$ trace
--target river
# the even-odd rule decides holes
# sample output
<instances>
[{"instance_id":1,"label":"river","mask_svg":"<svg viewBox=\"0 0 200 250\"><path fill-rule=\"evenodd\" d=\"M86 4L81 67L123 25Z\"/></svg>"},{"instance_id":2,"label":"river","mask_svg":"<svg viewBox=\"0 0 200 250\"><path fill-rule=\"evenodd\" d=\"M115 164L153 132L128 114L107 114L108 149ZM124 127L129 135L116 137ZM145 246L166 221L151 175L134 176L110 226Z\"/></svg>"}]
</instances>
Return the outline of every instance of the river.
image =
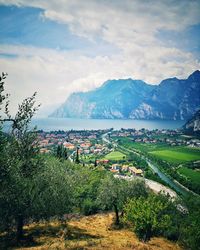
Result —
<instances>
[{"instance_id":1,"label":"river","mask_svg":"<svg viewBox=\"0 0 200 250\"><path fill-rule=\"evenodd\" d=\"M135 154L139 156L146 161L148 165L153 171L153 172L157 173L160 178L172 188L177 192L180 194L185 195L189 192L183 187L176 182L174 181L170 178L164 173L154 164L146 157L142 155L142 154L137 151L131 150L124 147L118 145L119 148L123 148L122 149ZM102 138L105 142L106 143L111 143L107 137L107 133L103 135L102 134Z\"/></svg>"}]
</instances>

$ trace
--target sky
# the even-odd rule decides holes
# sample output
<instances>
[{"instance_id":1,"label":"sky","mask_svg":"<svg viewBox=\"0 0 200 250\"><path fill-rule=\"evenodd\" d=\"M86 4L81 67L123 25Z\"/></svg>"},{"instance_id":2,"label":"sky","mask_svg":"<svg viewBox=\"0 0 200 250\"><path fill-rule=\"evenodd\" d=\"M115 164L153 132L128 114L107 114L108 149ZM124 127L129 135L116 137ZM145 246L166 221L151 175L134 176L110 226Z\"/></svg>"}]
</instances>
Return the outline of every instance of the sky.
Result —
<instances>
[{"instance_id":1,"label":"sky","mask_svg":"<svg viewBox=\"0 0 200 250\"><path fill-rule=\"evenodd\" d=\"M6 89L11 95L11 111L14 111L21 100L37 91L37 101L42 104L39 115L44 116L51 112L62 103L71 93L79 91L88 91L98 87L108 79L120 79L127 78L140 79L151 84L159 84L161 80L171 77L186 78L194 71L200 68L200 0L142 0L30 0L0 0L0 71L9 73L6 82Z\"/></svg>"}]
</instances>

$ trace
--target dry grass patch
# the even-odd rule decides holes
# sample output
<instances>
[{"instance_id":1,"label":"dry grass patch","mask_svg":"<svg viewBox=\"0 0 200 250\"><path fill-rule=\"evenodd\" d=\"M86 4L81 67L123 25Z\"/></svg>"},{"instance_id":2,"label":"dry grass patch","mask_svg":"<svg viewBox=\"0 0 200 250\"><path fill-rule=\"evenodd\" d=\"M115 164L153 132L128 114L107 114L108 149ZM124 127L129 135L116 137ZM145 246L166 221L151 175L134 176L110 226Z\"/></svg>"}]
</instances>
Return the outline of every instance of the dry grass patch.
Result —
<instances>
[{"instance_id":1,"label":"dry grass patch","mask_svg":"<svg viewBox=\"0 0 200 250\"><path fill-rule=\"evenodd\" d=\"M154 238L149 242L145 244L139 241L133 232L127 229L112 229L113 218L114 214L110 213L108 214L99 214L91 216L79 218L80 219L72 219L66 224L61 224L57 222L46 224L33 224L27 227L26 228L26 236L34 239L34 246L24 247L14 247L9 249L31 250L29 249L38 250L60 249L79 250L87 249L94 250L99 250L103 249L112 250L127 250L131 249L138 250L182 250L178 245L167 240L162 238Z\"/></svg>"}]
</instances>

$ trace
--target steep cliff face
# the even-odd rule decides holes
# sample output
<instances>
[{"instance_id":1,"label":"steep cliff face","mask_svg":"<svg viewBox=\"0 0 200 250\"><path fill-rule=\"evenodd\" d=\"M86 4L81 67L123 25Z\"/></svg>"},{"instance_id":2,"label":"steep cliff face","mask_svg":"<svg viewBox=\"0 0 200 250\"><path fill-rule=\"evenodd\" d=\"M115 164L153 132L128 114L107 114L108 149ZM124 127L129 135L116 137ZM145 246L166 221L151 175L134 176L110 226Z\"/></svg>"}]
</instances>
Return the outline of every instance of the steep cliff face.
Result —
<instances>
[{"instance_id":1,"label":"steep cliff face","mask_svg":"<svg viewBox=\"0 0 200 250\"><path fill-rule=\"evenodd\" d=\"M64 117L83 118L90 118L92 110L93 110L95 103L90 103L87 99L87 92L86 94L82 93L75 93L69 96L69 97L64 104L55 111L51 116L54 117L60 117L64 118Z\"/></svg>"},{"instance_id":2,"label":"steep cliff face","mask_svg":"<svg viewBox=\"0 0 200 250\"><path fill-rule=\"evenodd\" d=\"M84 93L81 92L72 94L61 107L54 112L51 116L56 117L96 118L101 119L101 118L120 119L154 119L177 120L182 120L187 119L192 116L193 113L200 108L200 71L196 71L188 77L189 78L180 80L176 78L171 78L164 80L158 85L150 85L142 81L129 79L114 80L110 80L104 83L100 88Z\"/></svg>"},{"instance_id":3,"label":"steep cliff face","mask_svg":"<svg viewBox=\"0 0 200 250\"><path fill-rule=\"evenodd\" d=\"M54 112L51 116L56 117L64 117L97 118L124 119L128 119L130 115L131 111L138 107L144 98L147 98L148 94L154 89L154 86L144 83L146 82L129 79L124 80L110 80L106 82L99 88L93 91L85 93L75 93L71 95L61 107Z\"/></svg>"},{"instance_id":4,"label":"steep cliff face","mask_svg":"<svg viewBox=\"0 0 200 250\"><path fill-rule=\"evenodd\" d=\"M196 71L186 79L180 80L176 78L172 78L164 80L157 86L137 109L133 111L132 117L136 116L134 115L142 114L149 119L162 119L177 120L181 120L188 119L200 106L200 71Z\"/></svg>"},{"instance_id":5,"label":"steep cliff face","mask_svg":"<svg viewBox=\"0 0 200 250\"><path fill-rule=\"evenodd\" d=\"M200 110L198 110L191 119L187 121L185 125L183 127L184 131L189 134L196 134L200 135Z\"/></svg>"}]
</instances>

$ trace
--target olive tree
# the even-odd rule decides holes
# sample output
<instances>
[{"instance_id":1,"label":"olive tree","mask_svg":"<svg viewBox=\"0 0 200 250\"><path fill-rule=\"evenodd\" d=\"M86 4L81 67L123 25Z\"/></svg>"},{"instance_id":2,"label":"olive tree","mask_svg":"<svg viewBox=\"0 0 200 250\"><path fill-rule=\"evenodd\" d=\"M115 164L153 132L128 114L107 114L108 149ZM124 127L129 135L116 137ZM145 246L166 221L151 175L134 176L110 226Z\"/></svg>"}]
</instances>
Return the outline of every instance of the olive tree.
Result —
<instances>
[{"instance_id":1,"label":"olive tree","mask_svg":"<svg viewBox=\"0 0 200 250\"><path fill-rule=\"evenodd\" d=\"M37 144L37 134L35 129L31 128L30 123L32 118L39 107L36 103L36 93L26 99L18 106L18 110L14 116L11 116L9 112L9 101L5 99L9 96L4 94L4 84L2 80L6 78L4 73L1 78L0 91L0 106L5 107L4 114L0 116L1 122L10 121L12 129L10 134L0 131L1 138L0 145L0 230L16 229L17 233L17 239L20 240L23 236L23 225L30 219L48 218L55 215L60 216L60 215L69 211L71 206L71 199L73 195L72 187L69 176L59 161L48 160L40 155Z\"/></svg>"},{"instance_id":2,"label":"olive tree","mask_svg":"<svg viewBox=\"0 0 200 250\"><path fill-rule=\"evenodd\" d=\"M139 181L137 180L133 181L129 181L118 178L116 178L111 174L102 180L100 187L97 199L100 205L103 209L114 209L115 215L116 215L115 224L118 225L120 224L120 217L119 212L122 211L124 203L130 198L143 196L146 197L148 192L143 181Z\"/></svg>"}]
</instances>

